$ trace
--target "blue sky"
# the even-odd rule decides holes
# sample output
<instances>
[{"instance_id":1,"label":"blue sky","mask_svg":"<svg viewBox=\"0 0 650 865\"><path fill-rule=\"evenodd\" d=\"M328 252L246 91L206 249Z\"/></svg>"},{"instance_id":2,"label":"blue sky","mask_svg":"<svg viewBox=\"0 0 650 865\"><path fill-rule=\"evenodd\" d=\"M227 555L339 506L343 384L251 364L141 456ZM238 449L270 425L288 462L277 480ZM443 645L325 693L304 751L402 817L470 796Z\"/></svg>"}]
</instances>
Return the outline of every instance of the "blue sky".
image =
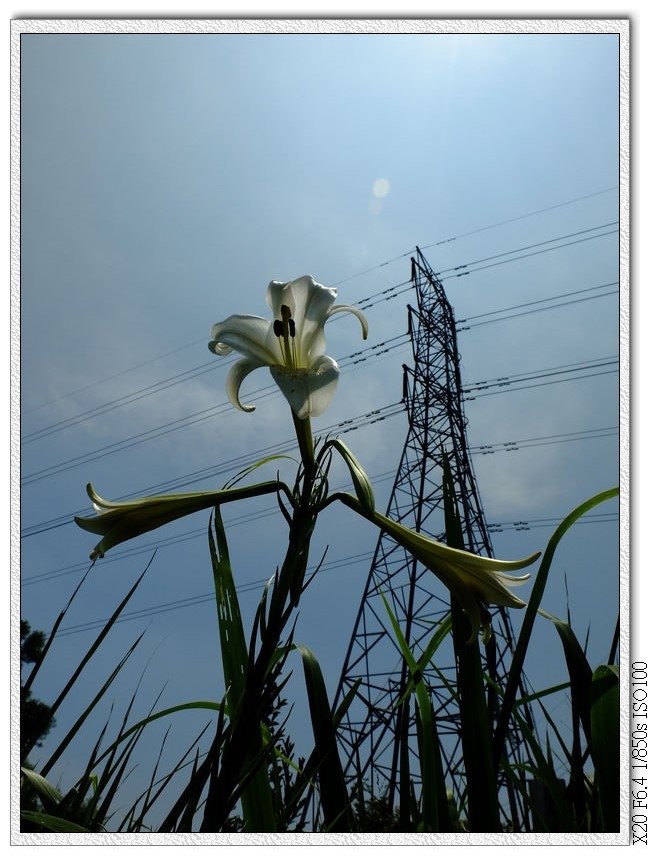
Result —
<instances>
[{"instance_id":1,"label":"blue sky","mask_svg":"<svg viewBox=\"0 0 650 865\"><path fill-rule=\"evenodd\" d=\"M371 347L406 333L406 306L415 296L396 288L409 279L409 255L417 243L441 278L457 315L464 384L522 375L526 384L468 393L466 409L470 447L516 441L519 447L474 454L474 465L497 556L511 559L544 547L556 524L579 502L618 481L618 277L619 162L618 37L612 34L506 35L141 35L23 34L21 57L21 182L22 616L46 631L82 575L94 540L70 521L86 510L85 483L109 499L150 491L219 488L259 450L281 445L293 436L288 408L263 369L247 380L243 395L261 390L251 416L228 407L223 384L230 365L207 352L210 325L232 313L265 314L265 285L310 273L323 284L339 286L339 301L364 307L371 333L363 345L355 318L336 318L327 326L328 352L339 359L368 347L365 362L345 366L335 400L316 431L385 408L386 420L343 434L376 483L377 504L385 506L406 434L405 415L391 411L401 397L402 364L410 360L404 339L382 355ZM121 685L126 699L147 664L139 698L143 710L165 684L164 705L222 696L204 513L118 548L97 565L72 612L37 695L47 701L127 589L160 546L130 609L138 616L119 626L98 663L109 671L124 649L146 627L138 658ZM319 656L333 693L364 583L376 534L358 521L329 509L313 543L316 562L326 546L330 565L305 596L296 636ZM606 660L618 603L617 504L610 502L563 541L543 607L562 617L569 599L574 627L596 663ZM283 523L265 503L235 505L224 514L245 616L249 617L284 548ZM539 687L564 678L560 648L551 627L540 621L530 660ZM81 680L78 700L60 713L61 732L97 679ZM307 748L296 683L295 737ZM513 530L514 521L528 521L528 530Z\"/></svg>"}]
</instances>

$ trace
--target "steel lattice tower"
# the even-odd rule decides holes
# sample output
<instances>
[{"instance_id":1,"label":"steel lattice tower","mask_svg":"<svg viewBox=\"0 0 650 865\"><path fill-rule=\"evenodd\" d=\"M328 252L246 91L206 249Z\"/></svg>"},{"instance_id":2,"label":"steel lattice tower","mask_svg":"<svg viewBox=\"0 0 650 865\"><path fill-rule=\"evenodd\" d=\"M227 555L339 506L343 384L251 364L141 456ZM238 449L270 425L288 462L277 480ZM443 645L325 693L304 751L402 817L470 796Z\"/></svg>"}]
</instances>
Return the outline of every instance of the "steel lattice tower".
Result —
<instances>
[{"instance_id":1,"label":"steel lattice tower","mask_svg":"<svg viewBox=\"0 0 650 865\"><path fill-rule=\"evenodd\" d=\"M350 781L361 774L372 795L381 796L388 789L389 802L396 785L405 742L412 743L415 732L414 701L399 702L409 674L387 617L383 598L387 599L416 657L420 657L437 626L449 613L449 595L436 578L384 532L377 543L336 696L336 703L360 678L361 688L339 727L339 747ZM408 328L413 350L413 366L404 366L403 400L408 413L409 429L386 512L393 520L441 541L445 537L442 470L443 450L449 459L467 551L492 556L492 547L469 454L463 410L460 368L454 315L442 285L419 250L411 261L411 276L417 296L417 308L408 306ZM435 670L427 674L427 685L432 698L450 788L461 782L463 772L457 705L450 695L456 676L452 644L448 638L434 657ZM484 669L497 682L504 680L512 643L508 614L500 610L493 618L494 637L484 648ZM510 752L519 745L510 739L507 745Z\"/></svg>"}]
</instances>

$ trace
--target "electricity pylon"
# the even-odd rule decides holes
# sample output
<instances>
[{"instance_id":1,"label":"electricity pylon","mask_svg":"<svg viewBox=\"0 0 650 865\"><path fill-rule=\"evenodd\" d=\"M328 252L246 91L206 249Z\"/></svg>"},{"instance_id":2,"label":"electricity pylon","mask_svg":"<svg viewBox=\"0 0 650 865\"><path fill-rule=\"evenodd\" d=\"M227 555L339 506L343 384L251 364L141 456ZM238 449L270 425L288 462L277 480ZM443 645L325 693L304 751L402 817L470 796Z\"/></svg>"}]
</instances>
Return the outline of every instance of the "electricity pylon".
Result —
<instances>
[{"instance_id":1,"label":"electricity pylon","mask_svg":"<svg viewBox=\"0 0 650 865\"><path fill-rule=\"evenodd\" d=\"M383 532L378 540L344 664L335 703L360 680L359 690L338 729L340 752L349 780L362 777L370 796L388 796L390 807L405 758L411 758L411 778L417 774L415 755L416 718L413 699L401 700L410 675L385 609L388 602L415 657L419 658L449 613L450 599L443 585L396 542ZM417 307L408 306L408 329L413 351L413 365L404 367L403 399L408 413L408 431L386 513L394 521L439 540L445 539L442 456L449 460L466 550L492 557L492 548L470 457L463 406L459 356L454 315L442 285L418 248L411 262L411 277L416 293ZM455 663L450 637L445 638L424 675L433 706L448 780L446 785L457 792L461 791L463 774L458 705L455 696ZM483 649L484 670L493 682L504 682L513 641L508 615L500 609L493 617L494 636ZM490 688L492 718L496 710L496 692ZM518 744L511 735L506 746L510 753Z\"/></svg>"}]
</instances>

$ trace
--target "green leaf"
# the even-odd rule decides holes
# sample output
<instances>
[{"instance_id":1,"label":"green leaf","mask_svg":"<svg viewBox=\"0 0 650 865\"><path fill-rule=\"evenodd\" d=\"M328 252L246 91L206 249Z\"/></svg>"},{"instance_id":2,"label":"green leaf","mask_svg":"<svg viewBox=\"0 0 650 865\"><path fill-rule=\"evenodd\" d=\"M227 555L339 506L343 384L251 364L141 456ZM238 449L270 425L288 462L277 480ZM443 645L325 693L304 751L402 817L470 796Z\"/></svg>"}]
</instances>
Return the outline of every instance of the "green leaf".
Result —
<instances>
[{"instance_id":1,"label":"green leaf","mask_svg":"<svg viewBox=\"0 0 650 865\"><path fill-rule=\"evenodd\" d=\"M526 610L512 660L500 713L494 737L494 753L496 766L500 762L510 718L520 685L524 662L535 621L537 616L555 552L562 537L579 518L595 507L619 494L618 488L613 488L600 493L584 502L572 511L560 524L551 537L544 553Z\"/></svg>"},{"instance_id":2,"label":"green leaf","mask_svg":"<svg viewBox=\"0 0 650 865\"><path fill-rule=\"evenodd\" d=\"M325 447L330 447L336 449L343 458L350 472L356 495L363 509L369 514L373 514L375 509L374 492L369 477L359 461L350 449L339 439L334 439L327 442Z\"/></svg>"},{"instance_id":3,"label":"green leaf","mask_svg":"<svg viewBox=\"0 0 650 865\"><path fill-rule=\"evenodd\" d=\"M553 831L578 831L578 827L572 823L570 810L567 804L566 793L562 782L558 779L551 761L546 759L535 732L529 726L528 722L519 711L514 709L514 717L520 731L528 746L530 753L530 762L520 766L504 766L504 771L510 775L513 769L519 769L529 773L543 785L552 807L550 815L546 814L532 815L537 819L545 820L551 818ZM534 808L533 803L529 801L529 808ZM547 825L539 828L549 830Z\"/></svg>"},{"instance_id":4,"label":"green leaf","mask_svg":"<svg viewBox=\"0 0 650 865\"><path fill-rule=\"evenodd\" d=\"M224 489L230 489L236 484L240 483L244 478L259 468L273 461L282 460L289 460L293 462L297 462L296 458L291 456L282 454L274 454L255 462L239 472L225 485Z\"/></svg>"},{"instance_id":5,"label":"green leaf","mask_svg":"<svg viewBox=\"0 0 650 865\"><path fill-rule=\"evenodd\" d=\"M612 665L604 665L596 668L593 675L591 690L591 715L592 755L605 832L620 832L620 696L619 667Z\"/></svg>"},{"instance_id":6,"label":"green leaf","mask_svg":"<svg viewBox=\"0 0 650 865\"><path fill-rule=\"evenodd\" d=\"M139 643L142 638L143 634L141 634L127 651L118 664L109 675L89 704L76 718L73 724L61 741L43 768L44 774L48 774L74 739L85 722L121 671Z\"/></svg>"},{"instance_id":7,"label":"green leaf","mask_svg":"<svg viewBox=\"0 0 650 865\"><path fill-rule=\"evenodd\" d=\"M540 614L552 621L561 639L570 680L571 684L572 706L580 719L587 743L591 746L591 720L590 716L591 702L592 670L585 654L574 632L568 623L540 610Z\"/></svg>"},{"instance_id":8,"label":"green leaf","mask_svg":"<svg viewBox=\"0 0 650 865\"><path fill-rule=\"evenodd\" d=\"M32 787L39 796L44 805L51 804L57 804L63 797L61 792L51 784L45 777L33 770L26 767L21 767L21 773L26 782Z\"/></svg>"},{"instance_id":9,"label":"green leaf","mask_svg":"<svg viewBox=\"0 0 650 865\"><path fill-rule=\"evenodd\" d=\"M435 629L417 664L417 672L409 680L401 699L408 698L420 676L424 674L437 650L450 632L452 627L452 620L451 615L447 615L441 622L435 624Z\"/></svg>"},{"instance_id":10,"label":"green leaf","mask_svg":"<svg viewBox=\"0 0 650 865\"><path fill-rule=\"evenodd\" d=\"M94 768L113 751L121 743L127 739L137 731L155 721L178 712L196 709L213 711L218 713L222 711L222 704L209 701L193 701L186 703L176 705L152 714L133 725L123 733L102 753L95 759L91 767Z\"/></svg>"},{"instance_id":11,"label":"green leaf","mask_svg":"<svg viewBox=\"0 0 650 865\"><path fill-rule=\"evenodd\" d=\"M238 724L239 712L246 687L246 677L249 658L236 588L233 577L226 535L219 507L215 507L213 519L213 531L209 532L209 544L214 577L222 660L226 689L226 700L230 710L232 724ZM261 765L250 775L242 792L241 800L245 825L248 831L272 831L275 827L275 816L268 772L268 761L263 759ZM249 747L247 763L254 763L264 749L261 725L257 724L254 728Z\"/></svg>"},{"instance_id":12,"label":"green leaf","mask_svg":"<svg viewBox=\"0 0 650 865\"><path fill-rule=\"evenodd\" d=\"M219 508L214 509L213 530L208 535L214 579L222 662L227 695L226 701L232 711L239 701L245 688L248 662L248 653L237 593L233 577L225 531Z\"/></svg>"},{"instance_id":13,"label":"green leaf","mask_svg":"<svg viewBox=\"0 0 650 865\"><path fill-rule=\"evenodd\" d=\"M153 555L147 565L134 584L115 610L91 646L50 707L49 717L53 717L81 674L84 668L95 654L117 620L144 577L153 560ZM56 621L57 629L85 578L85 575ZM35 744L34 740L21 744L21 760L25 761ZM52 756L44 773L47 773L55 761Z\"/></svg>"},{"instance_id":14,"label":"green leaf","mask_svg":"<svg viewBox=\"0 0 650 865\"><path fill-rule=\"evenodd\" d=\"M71 832L82 833L90 832L88 828L60 817L39 812L25 811L21 811L21 819L37 825L43 826L44 828L56 833L67 833Z\"/></svg>"},{"instance_id":15,"label":"green leaf","mask_svg":"<svg viewBox=\"0 0 650 865\"><path fill-rule=\"evenodd\" d=\"M316 752L321 800L321 805L328 831L345 832L352 830L351 817L352 812L336 742L335 726L320 666L312 652L306 646L296 645L302 658Z\"/></svg>"},{"instance_id":16,"label":"green leaf","mask_svg":"<svg viewBox=\"0 0 650 865\"><path fill-rule=\"evenodd\" d=\"M114 611L96 639L86 653L58 696L50 707L50 714L53 716L69 693L85 667L97 651L119 617L140 584L153 560L153 555L146 567ZM141 636L135 642L92 702L82 714L78 716L74 724L50 758L44 768L44 774L48 774L54 763L58 760L105 691L122 667L139 642ZM25 743L22 759L26 758L35 742Z\"/></svg>"},{"instance_id":17,"label":"green leaf","mask_svg":"<svg viewBox=\"0 0 650 865\"><path fill-rule=\"evenodd\" d=\"M448 819L447 800L441 762L437 730L433 708L421 671L421 667L416 660L408 644L397 619L383 593L379 591L401 652L411 675L410 685L415 691L422 733L419 742L419 753L422 789L422 825L418 831L444 831ZM405 757L404 745L401 750Z\"/></svg>"}]
</instances>

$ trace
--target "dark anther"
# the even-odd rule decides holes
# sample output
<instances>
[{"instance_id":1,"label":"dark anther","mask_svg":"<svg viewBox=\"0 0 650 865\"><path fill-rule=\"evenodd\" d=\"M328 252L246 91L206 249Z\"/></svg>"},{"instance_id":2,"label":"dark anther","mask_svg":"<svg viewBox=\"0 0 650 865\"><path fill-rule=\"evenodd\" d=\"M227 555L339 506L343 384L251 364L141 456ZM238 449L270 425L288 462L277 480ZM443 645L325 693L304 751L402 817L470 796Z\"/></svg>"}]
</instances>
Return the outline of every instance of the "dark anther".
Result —
<instances>
[{"instance_id":1,"label":"dark anther","mask_svg":"<svg viewBox=\"0 0 650 865\"><path fill-rule=\"evenodd\" d=\"M295 323L293 319L289 319L289 333L290 337L295 337L296 330L295 325Z\"/></svg>"},{"instance_id":2,"label":"dark anther","mask_svg":"<svg viewBox=\"0 0 650 865\"><path fill-rule=\"evenodd\" d=\"M273 328L275 336L279 337L283 336L284 332L284 325L283 321L279 320L274 320L273 324Z\"/></svg>"}]
</instances>

